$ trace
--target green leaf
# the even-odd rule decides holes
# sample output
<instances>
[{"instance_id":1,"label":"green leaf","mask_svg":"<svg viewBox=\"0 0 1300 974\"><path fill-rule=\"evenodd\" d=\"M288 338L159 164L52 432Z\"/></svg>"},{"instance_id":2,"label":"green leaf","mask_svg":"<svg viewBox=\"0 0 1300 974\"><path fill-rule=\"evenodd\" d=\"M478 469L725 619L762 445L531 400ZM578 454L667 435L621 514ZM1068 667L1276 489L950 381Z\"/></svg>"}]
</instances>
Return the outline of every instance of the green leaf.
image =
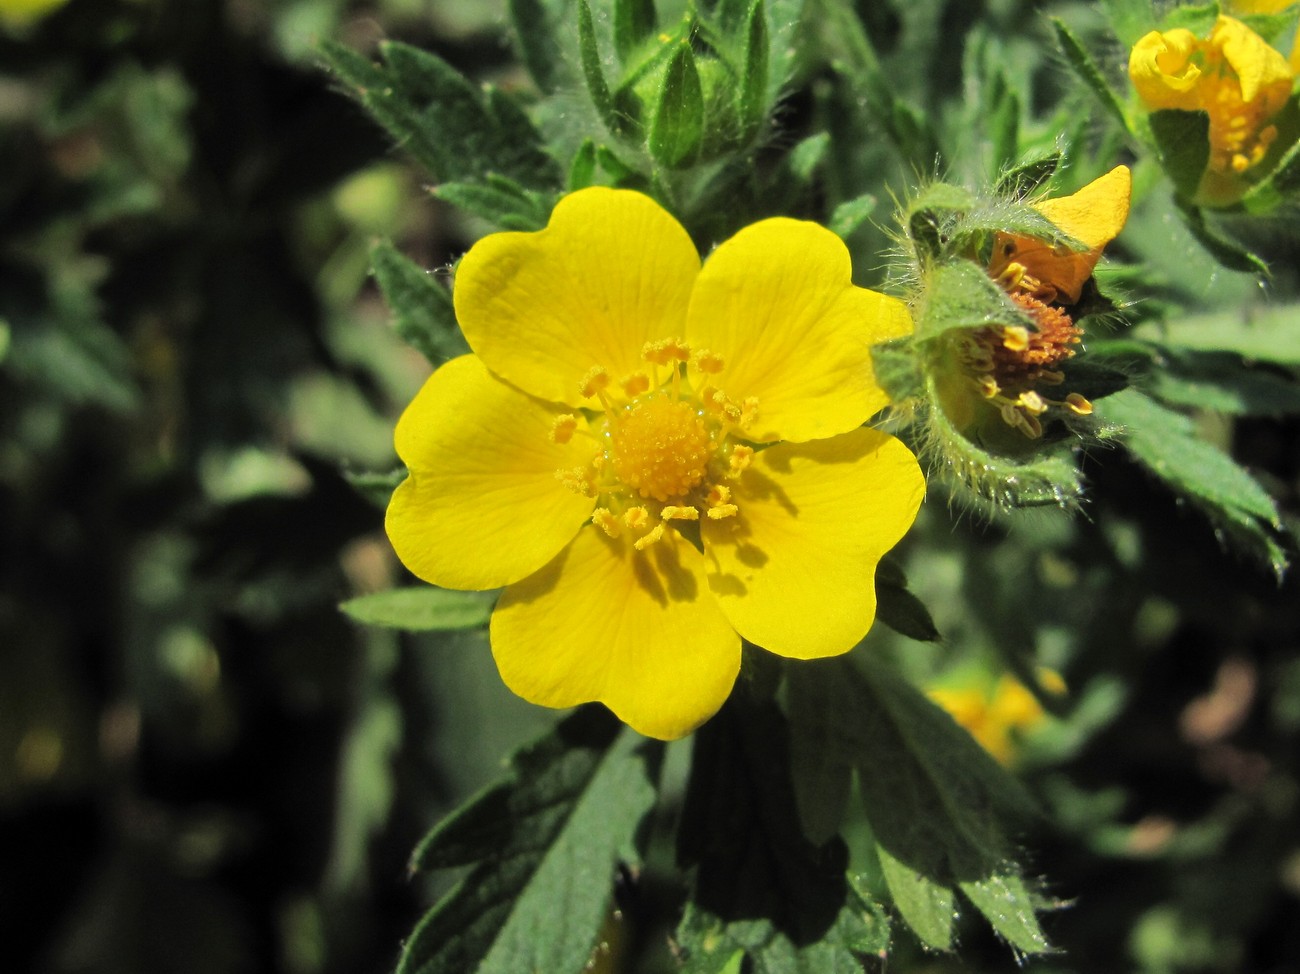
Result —
<instances>
[{"instance_id":1,"label":"green leaf","mask_svg":"<svg viewBox=\"0 0 1300 974\"><path fill-rule=\"evenodd\" d=\"M1285 154L1278 164L1265 180L1253 187L1243 196L1241 203L1246 212L1253 214L1264 214L1271 213L1300 190L1300 142L1296 142Z\"/></svg>"},{"instance_id":2,"label":"green leaf","mask_svg":"<svg viewBox=\"0 0 1300 974\"><path fill-rule=\"evenodd\" d=\"M495 599L495 593L449 591L429 586L412 586L363 595L341 603L340 609L355 620L365 624L409 631L440 631L476 628L487 624Z\"/></svg>"},{"instance_id":3,"label":"green leaf","mask_svg":"<svg viewBox=\"0 0 1300 974\"><path fill-rule=\"evenodd\" d=\"M866 223L874 212L879 202L875 195L865 194L838 204L831 214L828 224L829 229L845 240Z\"/></svg>"},{"instance_id":4,"label":"green leaf","mask_svg":"<svg viewBox=\"0 0 1300 974\"><path fill-rule=\"evenodd\" d=\"M1186 199L1195 197L1210 156L1208 113L1198 111L1162 110L1151 113L1148 119L1163 169L1179 195Z\"/></svg>"},{"instance_id":5,"label":"green leaf","mask_svg":"<svg viewBox=\"0 0 1300 974\"><path fill-rule=\"evenodd\" d=\"M953 889L947 884L933 880L895 858L883 847L877 845L876 850L885 882L895 906L908 925L922 942L933 949L947 950L952 947L953 934L952 927L955 914Z\"/></svg>"},{"instance_id":6,"label":"green leaf","mask_svg":"<svg viewBox=\"0 0 1300 974\"><path fill-rule=\"evenodd\" d=\"M698 152L704 125L704 106L699 76L689 42L681 41L669 61L663 80L661 95L653 117L648 143L651 154L659 163L669 168L683 167L693 161Z\"/></svg>"},{"instance_id":7,"label":"green leaf","mask_svg":"<svg viewBox=\"0 0 1300 974\"><path fill-rule=\"evenodd\" d=\"M579 56L588 94L600 118L611 133L622 134L627 129L628 119L617 111L606 79L598 46L591 11L586 0L578 0L578 34Z\"/></svg>"},{"instance_id":8,"label":"green leaf","mask_svg":"<svg viewBox=\"0 0 1300 974\"><path fill-rule=\"evenodd\" d=\"M679 859L695 868L692 895L676 937L693 964L700 955L730 959L735 949L743 948L757 972L860 973L859 954L882 950L888 943L888 924L880 907L864 898L846 877L847 849L837 836L817 845L802 833L794 792L790 728L770 699L756 700L749 684L739 686L721 712L696 733L691 773L679 834Z\"/></svg>"},{"instance_id":9,"label":"green leaf","mask_svg":"<svg viewBox=\"0 0 1300 974\"><path fill-rule=\"evenodd\" d=\"M336 42L324 41L320 48L329 65L387 131L439 180L480 181L487 172L507 176L530 188L555 187L559 178L553 161L542 151L540 136L518 106L499 92L482 92L436 55L405 44L389 41L380 46L384 64L376 64Z\"/></svg>"},{"instance_id":10,"label":"green leaf","mask_svg":"<svg viewBox=\"0 0 1300 974\"><path fill-rule=\"evenodd\" d=\"M1300 304L1282 304L1238 308L1179 319L1169 329L1153 326L1143 326L1137 334L1190 350L1230 352L1250 360L1290 366L1300 366L1300 328L1295 327L1300 318Z\"/></svg>"},{"instance_id":11,"label":"green leaf","mask_svg":"<svg viewBox=\"0 0 1300 974\"><path fill-rule=\"evenodd\" d=\"M1153 343L1124 342L1125 348L1137 348L1143 360L1144 373L1139 385L1149 395L1171 405L1213 410L1230 415L1245 416L1281 416L1300 412L1300 384L1295 375L1259 367L1241 356L1231 352L1196 352Z\"/></svg>"},{"instance_id":12,"label":"green leaf","mask_svg":"<svg viewBox=\"0 0 1300 974\"><path fill-rule=\"evenodd\" d=\"M791 690L809 696L803 711L822 715L821 743L835 755L830 760L856 767L865 813L870 823L886 884L903 918L926 944L939 949L950 947L954 889L968 884L977 890L971 902L1005 936L1027 953L1045 949L1034 907L1009 856L1013 847L1006 830L1030 805L1016 782L946 714L872 653L858 652L849 657L804 663L788 672Z\"/></svg>"},{"instance_id":13,"label":"green leaf","mask_svg":"<svg viewBox=\"0 0 1300 974\"><path fill-rule=\"evenodd\" d=\"M435 365L469 351L457 324L450 292L429 272L403 255L389 241L379 241L370 250L371 265L377 281L395 317L395 328L399 336Z\"/></svg>"},{"instance_id":14,"label":"green leaf","mask_svg":"<svg viewBox=\"0 0 1300 974\"><path fill-rule=\"evenodd\" d=\"M1206 4L1178 6L1170 10L1160 23L1160 30L1186 29L1202 38L1209 34L1221 12L1220 6L1216 1Z\"/></svg>"},{"instance_id":15,"label":"green leaf","mask_svg":"<svg viewBox=\"0 0 1300 974\"><path fill-rule=\"evenodd\" d=\"M768 112L767 92L770 44L764 0L754 0L748 12L745 35L745 43L741 76L739 106L743 132L742 139L753 138L761 129Z\"/></svg>"},{"instance_id":16,"label":"green leaf","mask_svg":"<svg viewBox=\"0 0 1300 974\"><path fill-rule=\"evenodd\" d=\"M500 228L508 230L530 231L542 229L547 224L552 202L549 195L527 190L505 177L489 175L487 183L461 182L447 182L436 186L433 191L435 196L465 211L480 217Z\"/></svg>"},{"instance_id":17,"label":"green leaf","mask_svg":"<svg viewBox=\"0 0 1300 974\"><path fill-rule=\"evenodd\" d=\"M592 139L586 138L575 153L570 167L567 185L570 192L591 186L594 182L597 163L597 152L595 144Z\"/></svg>"},{"instance_id":18,"label":"green leaf","mask_svg":"<svg viewBox=\"0 0 1300 974\"><path fill-rule=\"evenodd\" d=\"M653 0L613 0L613 31L615 48L621 60L626 63L635 49L653 33L657 19Z\"/></svg>"},{"instance_id":19,"label":"green leaf","mask_svg":"<svg viewBox=\"0 0 1300 974\"><path fill-rule=\"evenodd\" d=\"M1026 198L1043 186L1054 176L1061 164L1063 155L1059 150L1040 151L1022 157L1010 166L999 176L995 191L998 196L1012 196L1018 198Z\"/></svg>"},{"instance_id":20,"label":"green leaf","mask_svg":"<svg viewBox=\"0 0 1300 974\"><path fill-rule=\"evenodd\" d=\"M878 564L875 581L878 620L901 634L920 641L938 641L941 637L925 605L907 589L907 581L903 572L892 559L887 559Z\"/></svg>"},{"instance_id":21,"label":"green leaf","mask_svg":"<svg viewBox=\"0 0 1300 974\"><path fill-rule=\"evenodd\" d=\"M1131 131L1128 119L1119 97L1106 81L1103 75L1087 51L1067 26L1058 18L1050 18L1059 45L1071 67L1077 75L1121 125L1126 132Z\"/></svg>"},{"instance_id":22,"label":"green leaf","mask_svg":"<svg viewBox=\"0 0 1300 974\"><path fill-rule=\"evenodd\" d=\"M603 708L587 706L562 722L553 733L515 756L509 777L476 797L432 831L413 856L414 870L469 866L471 871L425 916L406 943L397 970L399 974L514 974L525 971L580 972L589 961L608 908L616 860L631 845L641 820L653 805L660 748L625 729Z\"/></svg>"},{"instance_id":23,"label":"green leaf","mask_svg":"<svg viewBox=\"0 0 1300 974\"><path fill-rule=\"evenodd\" d=\"M563 63L562 48L544 4L539 0L509 0L509 11L522 60L538 87L544 93L554 93L562 81Z\"/></svg>"},{"instance_id":24,"label":"green leaf","mask_svg":"<svg viewBox=\"0 0 1300 974\"><path fill-rule=\"evenodd\" d=\"M1282 530L1275 502L1253 477L1223 452L1197 437L1192 419L1161 406L1136 390L1126 390L1098 403L1098 411L1107 420L1125 427L1121 442L1139 464L1206 513L1217 530L1265 561L1278 576L1285 568L1287 559L1278 539Z\"/></svg>"},{"instance_id":25,"label":"green leaf","mask_svg":"<svg viewBox=\"0 0 1300 974\"><path fill-rule=\"evenodd\" d=\"M1227 239L1207 224L1204 211L1176 196L1174 200L1187 228L1206 251L1223 266L1231 270L1267 277L1270 273L1267 265L1261 258L1234 241Z\"/></svg>"},{"instance_id":26,"label":"green leaf","mask_svg":"<svg viewBox=\"0 0 1300 974\"><path fill-rule=\"evenodd\" d=\"M1155 22L1151 0L1101 0L1101 5L1105 12L1113 32L1125 49L1131 49L1140 38L1151 30Z\"/></svg>"},{"instance_id":27,"label":"green leaf","mask_svg":"<svg viewBox=\"0 0 1300 974\"><path fill-rule=\"evenodd\" d=\"M935 267L928 277L928 283L917 318L916 339L921 342L928 342L951 330L1020 325L1034 332L1036 328L1031 318L1011 301L1007 295L978 264L968 260L956 259Z\"/></svg>"}]
</instances>

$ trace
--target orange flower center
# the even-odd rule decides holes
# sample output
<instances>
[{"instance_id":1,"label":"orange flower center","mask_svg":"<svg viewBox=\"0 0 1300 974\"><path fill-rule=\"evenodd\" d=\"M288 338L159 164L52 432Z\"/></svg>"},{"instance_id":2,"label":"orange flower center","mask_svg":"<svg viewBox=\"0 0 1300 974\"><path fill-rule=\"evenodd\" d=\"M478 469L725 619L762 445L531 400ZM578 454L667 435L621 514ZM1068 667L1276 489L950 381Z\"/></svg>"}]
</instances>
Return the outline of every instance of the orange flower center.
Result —
<instances>
[{"instance_id":1,"label":"orange flower center","mask_svg":"<svg viewBox=\"0 0 1300 974\"><path fill-rule=\"evenodd\" d=\"M664 502L672 498L683 496L703 480L712 449L711 439L705 425L702 410L691 403L657 395L642 399L624 408L613 427L608 455L618 480L644 497Z\"/></svg>"}]
</instances>

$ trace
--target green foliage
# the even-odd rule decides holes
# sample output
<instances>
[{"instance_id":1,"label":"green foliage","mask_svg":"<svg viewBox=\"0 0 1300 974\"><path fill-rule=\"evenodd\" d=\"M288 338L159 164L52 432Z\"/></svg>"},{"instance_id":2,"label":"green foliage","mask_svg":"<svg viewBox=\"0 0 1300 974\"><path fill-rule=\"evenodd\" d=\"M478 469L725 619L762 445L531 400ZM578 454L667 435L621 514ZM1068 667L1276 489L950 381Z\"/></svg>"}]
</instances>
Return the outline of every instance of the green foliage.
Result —
<instances>
[{"instance_id":1,"label":"green foliage","mask_svg":"<svg viewBox=\"0 0 1300 974\"><path fill-rule=\"evenodd\" d=\"M1160 406L1134 389L1109 397L1101 406L1104 417L1124 428L1123 445L1141 465L1207 514L1215 528L1253 552L1275 573L1280 576L1289 562L1281 535L1282 526L1274 499L1244 470L1221 451L1197 437L1193 423L1188 417Z\"/></svg>"},{"instance_id":2,"label":"green foliage","mask_svg":"<svg viewBox=\"0 0 1300 974\"><path fill-rule=\"evenodd\" d=\"M420 267L396 250L391 243L380 242L371 247L370 256L374 274L394 315L395 329L402 338L435 365L469 350L456 322L450 294L430 272Z\"/></svg>"},{"instance_id":3,"label":"green foliage","mask_svg":"<svg viewBox=\"0 0 1300 974\"><path fill-rule=\"evenodd\" d=\"M348 600L340 604L340 609L357 621L366 624L410 631L439 631L481 627L487 623L494 601L492 594L447 591L428 586L418 586L373 593Z\"/></svg>"},{"instance_id":4,"label":"green foliage","mask_svg":"<svg viewBox=\"0 0 1300 974\"><path fill-rule=\"evenodd\" d=\"M592 708L575 713L545 738L514 756L511 776L486 791L434 829L417 848L411 868L421 871L467 866L472 868L420 923L403 948L398 974L434 974L458 972L580 971L591 957L610 899L616 861L631 853L635 831L653 802L657 752L605 712Z\"/></svg>"}]
</instances>

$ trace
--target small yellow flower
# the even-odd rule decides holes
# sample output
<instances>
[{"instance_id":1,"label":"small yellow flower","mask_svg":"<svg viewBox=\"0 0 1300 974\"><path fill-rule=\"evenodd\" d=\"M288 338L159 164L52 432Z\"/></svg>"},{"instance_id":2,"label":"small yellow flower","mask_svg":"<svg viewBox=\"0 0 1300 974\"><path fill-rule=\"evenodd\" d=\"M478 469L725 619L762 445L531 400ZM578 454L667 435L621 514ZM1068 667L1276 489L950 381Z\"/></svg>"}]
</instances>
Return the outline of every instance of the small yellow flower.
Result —
<instances>
[{"instance_id":1,"label":"small yellow flower","mask_svg":"<svg viewBox=\"0 0 1300 974\"><path fill-rule=\"evenodd\" d=\"M1016 746L1020 738L1043 724L1047 717L1040 703L1024 685L1009 675L1004 675L991 685L943 687L931 689L928 694L933 701L949 713L957 723L968 731L983 748L1004 765L1012 765L1016 756ZM1054 693L1064 692L1064 684L1059 675L1049 670L1040 673L1044 686Z\"/></svg>"},{"instance_id":2,"label":"small yellow flower","mask_svg":"<svg viewBox=\"0 0 1300 974\"><path fill-rule=\"evenodd\" d=\"M471 249L459 266L453 295L458 318L473 352L439 367L398 421L395 444L411 475L395 492L387 514L387 531L400 558L418 576L441 587L504 590L490 623L492 651L505 684L533 703L559 708L599 700L645 735L671 740L690 732L722 706L739 672L741 637L783 656L805 659L845 653L874 622L874 567L912 523L925 489L919 466L901 442L861 425L888 401L873 375L870 345L909 333L911 320L900 301L851 285L849 252L835 235L811 222L765 219L721 244L703 265L686 231L652 199L633 192L592 187L562 199L542 232L490 234Z\"/></svg>"},{"instance_id":3,"label":"small yellow flower","mask_svg":"<svg viewBox=\"0 0 1300 974\"><path fill-rule=\"evenodd\" d=\"M1087 247L1081 251L1035 238L1005 233L996 233L988 272L1036 325L1033 331L1020 324L954 331L943 351L957 363L957 374L940 385L939 394L951 421L960 429L973 429L993 407L1001 423L1033 441L1044 435L1042 417L1054 408L1079 417L1092 413L1092 404L1078 393L1047 395L1065 381L1059 366L1075 354L1083 333L1070 315L1107 244L1117 236L1127 219L1131 188L1130 171L1120 165L1070 196L1042 201L1034 207L1060 231Z\"/></svg>"},{"instance_id":4,"label":"small yellow flower","mask_svg":"<svg viewBox=\"0 0 1300 974\"><path fill-rule=\"evenodd\" d=\"M1173 109L1205 112L1209 115L1210 171L1223 176L1241 175L1262 161L1279 132L1271 122L1290 97L1294 73L1286 59L1246 25L1231 17L1220 15L1208 38L1202 39L1185 29L1148 33L1135 44L1129 60L1129 75L1140 98L1150 110Z\"/></svg>"}]
</instances>

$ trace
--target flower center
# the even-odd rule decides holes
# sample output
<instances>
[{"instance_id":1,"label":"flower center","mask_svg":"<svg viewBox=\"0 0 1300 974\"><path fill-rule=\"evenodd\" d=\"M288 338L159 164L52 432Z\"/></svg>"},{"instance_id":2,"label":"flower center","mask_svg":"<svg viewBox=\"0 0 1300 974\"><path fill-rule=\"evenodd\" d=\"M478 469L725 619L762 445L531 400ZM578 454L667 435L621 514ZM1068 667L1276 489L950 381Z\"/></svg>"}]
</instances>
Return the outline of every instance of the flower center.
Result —
<instances>
[{"instance_id":1,"label":"flower center","mask_svg":"<svg viewBox=\"0 0 1300 974\"><path fill-rule=\"evenodd\" d=\"M739 440L759 410L756 399L735 402L712 383L724 364L718 356L703 350L693 350L679 338L647 343L641 355L648 368L614 381L605 369L594 366L579 385L582 397L599 401L604 420L599 422L587 411L588 425L577 414L562 415L555 418L551 436L555 442L567 442L577 434L593 438L593 456L586 466L556 471L556 478L568 489L600 500L591 521L612 538L631 531L638 551L661 539L670 524L732 517L738 513L728 481L735 481L748 466L755 448Z\"/></svg>"},{"instance_id":2,"label":"flower center","mask_svg":"<svg viewBox=\"0 0 1300 974\"><path fill-rule=\"evenodd\" d=\"M712 445L703 417L691 403L657 395L634 403L624 409L613 426L608 456L619 482L643 496L663 502L684 496L704 479Z\"/></svg>"}]
</instances>

